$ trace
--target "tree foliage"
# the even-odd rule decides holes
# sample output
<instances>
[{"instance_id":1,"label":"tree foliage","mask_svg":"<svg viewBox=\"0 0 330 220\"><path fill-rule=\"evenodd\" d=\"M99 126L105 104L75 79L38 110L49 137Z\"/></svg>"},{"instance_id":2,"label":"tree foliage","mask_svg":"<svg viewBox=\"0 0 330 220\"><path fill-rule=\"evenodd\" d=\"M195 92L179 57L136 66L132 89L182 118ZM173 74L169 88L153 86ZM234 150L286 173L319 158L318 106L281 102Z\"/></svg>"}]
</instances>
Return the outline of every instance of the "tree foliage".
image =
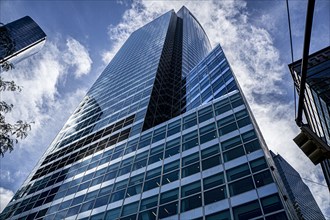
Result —
<instances>
[{"instance_id":1,"label":"tree foliage","mask_svg":"<svg viewBox=\"0 0 330 220\"><path fill-rule=\"evenodd\" d=\"M2 96L4 92L21 92L21 87L17 86L14 81L5 81L0 74L0 154L3 158L5 152L9 151L10 153L13 149L14 145L18 143L18 139L23 139L27 137L27 133L31 128L30 124L21 120L19 120L13 124L6 122L5 118L5 114L11 112L14 106L2 100ZM0 59L0 73L14 69L14 65L7 60L5 62L4 59L8 55L12 54L15 49L15 42L10 35L7 28L0 22L0 47L2 51Z\"/></svg>"},{"instance_id":2,"label":"tree foliage","mask_svg":"<svg viewBox=\"0 0 330 220\"><path fill-rule=\"evenodd\" d=\"M2 63L1 66L2 71L8 71L12 69L14 69L14 65L13 64L8 62L9 61L6 61Z\"/></svg>"},{"instance_id":3,"label":"tree foliage","mask_svg":"<svg viewBox=\"0 0 330 220\"><path fill-rule=\"evenodd\" d=\"M1 100L0 103L0 154L2 158L7 151L11 152L14 148L14 144L18 144L18 139L22 139L26 138L29 130L31 130L31 126L30 123L24 122L20 120L13 124L6 122L5 118L5 114L11 112L14 106L13 105ZM13 92L18 91L16 92L21 92L21 86L16 85L14 81L5 81L0 75L0 89L1 97L3 92Z\"/></svg>"}]
</instances>

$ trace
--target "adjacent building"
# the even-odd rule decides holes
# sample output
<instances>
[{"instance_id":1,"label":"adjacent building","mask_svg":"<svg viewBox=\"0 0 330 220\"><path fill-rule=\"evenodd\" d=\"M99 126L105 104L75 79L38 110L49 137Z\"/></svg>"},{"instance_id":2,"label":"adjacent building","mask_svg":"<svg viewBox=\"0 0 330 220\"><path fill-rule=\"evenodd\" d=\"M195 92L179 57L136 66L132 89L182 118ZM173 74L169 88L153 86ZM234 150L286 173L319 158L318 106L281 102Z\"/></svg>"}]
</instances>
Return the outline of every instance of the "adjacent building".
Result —
<instances>
[{"instance_id":1,"label":"adjacent building","mask_svg":"<svg viewBox=\"0 0 330 220\"><path fill-rule=\"evenodd\" d=\"M315 219L320 220L325 220L325 219L311 192L308 187L303 181L299 174L282 156L278 154L276 155L272 152L271 152L273 159L278 170L285 187L287 194L293 205L300 220L311 220Z\"/></svg>"},{"instance_id":2,"label":"adjacent building","mask_svg":"<svg viewBox=\"0 0 330 220\"><path fill-rule=\"evenodd\" d=\"M39 51L44 44L45 43L46 35L43 31L33 19L28 16L24 17L12 22L5 25L0 26L0 66L6 63L10 64L14 64L29 56L30 56Z\"/></svg>"},{"instance_id":3,"label":"adjacent building","mask_svg":"<svg viewBox=\"0 0 330 220\"><path fill-rule=\"evenodd\" d=\"M330 46L310 55L308 59L308 65L304 95L303 99L304 101L303 112L307 121L301 125L301 133L294 139L297 144L312 161L315 164L320 163L329 189L330 191L330 112ZM302 61L299 60L289 65L294 84L299 93L301 86L301 65Z\"/></svg>"},{"instance_id":4,"label":"adjacent building","mask_svg":"<svg viewBox=\"0 0 330 220\"><path fill-rule=\"evenodd\" d=\"M120 219L124 220L181 219L209 220L214 219L297 219L294 208L281 189L280 176L274 168L274 163L222 49L219 44L212 51L207 35L197 20L186 7L182 7L177 13L170 11L132 33L125 43L99 77L22 186L0 216L1 219Z\"/></svg>"}]
</instances>

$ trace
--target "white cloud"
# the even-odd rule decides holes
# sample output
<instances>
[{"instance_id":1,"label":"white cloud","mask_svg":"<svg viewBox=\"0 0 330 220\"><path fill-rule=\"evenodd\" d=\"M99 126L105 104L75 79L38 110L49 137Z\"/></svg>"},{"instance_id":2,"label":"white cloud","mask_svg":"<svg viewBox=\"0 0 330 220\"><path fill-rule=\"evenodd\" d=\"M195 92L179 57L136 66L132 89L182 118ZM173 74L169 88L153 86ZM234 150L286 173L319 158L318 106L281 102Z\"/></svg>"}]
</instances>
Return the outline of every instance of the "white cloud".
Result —
<instances>
[{"instance_id":1,"label":"white cloud","mask_svg":"<svg viewBox=\"0 0 330 220\"><path fill-rule=\"evenodd\" d=\"M322 174L319 166L315 167L303 154L293 142L292 140L299 132L294 122L294 106L293 102L285 103L283 100L293 99L287 95L291 89L291 81L285 81L283 80L289 72L286 63L281 63L280 58L282 55L274 45L274 41L269 31L265 27L273 27L270 25L259 23L255 25L251 24L247 10L247 3L244 1L205 1L201 2L197 1L175 1L171 2L159 1L142 1L133 3L131 9L127 10L124 15L121 22L115 26L109 26L109 37L115 45L107 51L103 51L103 60L106 64L118 50L127 38L133 31L165 12L172 9L178 11L183 4L196 16L204 28L213 44L214 45L220 42L248 101L268 145L274 151L280 154L293 165L302 176L304 178L326 185L323 179L319 179ZM320 185L307 182L313 194L321 209L329 216L330 214L327 210L329 202L329 193L326 187ZM267 22L269 18L261 17L263 21Z\"/></svg>"},{"instance_id":2,"label":"white cloud","mask_svg":"<svg viewBox=\"0 0 330 220\"><path fill-rule=\"evenodd\" d=\"M70 65L72 65L76 67L74 74L77 78L81 77L81 76L89 73L91 69L91 67L92 61L86 48L76 40L72 38L68 38L66 44L67 48L68 48L66 52L63 56L64 58L64 62L65 62Z\"/></svg>"},{"instance_id":3,"label":"white cloud","mask_svg":"<svg viewBox=\"0 0 330 220\"><path fill-rule=\"evenodd\" d=\"M77 41L72 38L67 38L67 49L62 49L57 41L55 42L48 41L44 48L37 54L32 57L17 64L15 69L4 74L5 80L13 80L22 87L22 91L20 94L9 92L5 93L4 100L14 104L13 111L7 116L7 120L15 121L19 115L22 120L33 121L36 123L32 126L38 129L41 125L43 120L53 117L47 113L49 110L56 107L60 97L60 94L58 90L58 85L63 77L73 72L77 76L88 73L90 70L90 61L86 63L84 60L90 60L87 50ZM82 61L78 61L80 57L82 57Z\"/></svg>"},{"instance_id":4,"label":"white cloud","mask_svg":"<svg viewBox=\"0 0 330 220\"><path fill-rule=\"evenodd\" d=\"M0 175L1 173L0 178L1 181L5 181L11 183L13 183L15 180L12 176L11 172L8 170L6 170L0 169Z\"/></svg>"},{"instance_id":5,"label":"white cloud","mask_svg":"<svg viewBox=\"0 0 330 220\"><path fill-rule=\"evenodd\" d=\"M15 193L10 190L6 189L2 187L0 187L0 214L12 198L14 194Z\"/></svg>"}]
</instances>

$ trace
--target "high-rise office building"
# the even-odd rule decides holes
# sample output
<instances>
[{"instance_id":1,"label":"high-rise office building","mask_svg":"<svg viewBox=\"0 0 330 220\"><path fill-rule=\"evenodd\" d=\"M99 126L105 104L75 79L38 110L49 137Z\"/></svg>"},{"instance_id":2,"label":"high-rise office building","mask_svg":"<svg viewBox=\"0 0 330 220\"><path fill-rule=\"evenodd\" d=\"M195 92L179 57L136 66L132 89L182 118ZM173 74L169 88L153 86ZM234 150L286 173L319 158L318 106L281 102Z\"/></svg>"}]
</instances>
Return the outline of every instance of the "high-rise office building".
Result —
<instances>
[{"instance_id":1,"label":"high-rise office building","mask_svg":"<svg viewBox=\"0 0 330 220\"><path fill-rule=\"evenodd\" d=\"M272 151L271 153L277 169L285 186L286 191L288 196L292 203L300 220L325 220L325 219L311 192L308 187L303 181L298 172L280 155L275 155Z\"/></svg>"},{"instance_id":2,"label":"high-rise office building","mask_svg":"<svg viewBox=\"0 0 330 220\"><path fill-rule=\"evenodd\" d=\"M12 22L5 25L0 26L0 65L7 63L14 64L31 55L39 51L44 44L45 43L46 35L43 31L33 19L28 16L24 17Z\"/></svg>"},{"instance_id":3,"label":"high-rise office building","mask_svg":"<svg viewBox=\"0 0 330 220\"><path fill-rule=\"evenodd\" d=\"M304 100L302 108L307 122L301 125L301 133L294 139L297 144L312 161L315 164L321 163L323 173L329 189L330 191L330 47L327 47L310 55L308 59L308 64L304 94L300 94ZM299 60L289 65L294 84L298 92L300 92L301 84L301 69L302 61Z\"/></svg>"},{"instance_id":4,"label":"high-rise office building","mask_svg":"<svg viewBox=\"0 0 330 220\"><path fill-rule=\"evenodd\" d=\"M294 219L293 208L283 195L271 156L261 136L254 119L224 54L219 44L212 50L205 32L197 20L184 6L177 13L170 11L132 33L125 43L102 73L46 152L36 167L1 215L1 219L121 219L125 220L172 219L242 219L259 218L268 220L275 219Z\"/></svg>"}]
</instances>

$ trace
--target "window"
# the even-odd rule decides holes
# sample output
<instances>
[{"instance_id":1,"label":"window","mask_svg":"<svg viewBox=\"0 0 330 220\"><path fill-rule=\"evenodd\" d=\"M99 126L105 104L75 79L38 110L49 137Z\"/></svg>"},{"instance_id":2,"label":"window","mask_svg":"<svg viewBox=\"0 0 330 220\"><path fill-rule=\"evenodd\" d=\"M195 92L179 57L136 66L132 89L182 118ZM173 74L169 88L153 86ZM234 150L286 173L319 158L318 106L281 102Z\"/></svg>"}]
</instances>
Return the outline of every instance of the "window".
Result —
<instances>
[{"instance_id":1,"label":"window","mask_svg":"<svg viewBox=\"0 0 330 220\"><path fill-rule=\"evenodd\" d=\"M131 163L130 165L127 166L122 168L119 170L119 175L118 173L119 177L121 175L123 175L130 172L132 167Z\"/></svg>"},{"instance_id":2,"label":"window","mask_svg":"<svg viewBox=\"0 0 330 220\"><path fill-rule=\"evenodd\" d=\"M244 133L241 135L244 142L246 142L254 139L257 138L257 137L254 130L250 131L249 131L245 133Z\"/></svg>"},{"instance_id":3,"label":"window","mask_svg":"<svg viewBox=\"0 0 330 220\"><path fill-rule=\"evenodd\" d=\"M182 169L182 178L186 177L190 175L192 175L201 171L200 170L199 162L197 162L193 164Z\"/></svg>"},{"instance_id":4,"label":"window","mask_svg":"<svg viewBox=\"0 0 330 220\"><path fill-rule=\"evenodd\" d=\"M175 161L174 161L168 164L165 164L163 169L163 173L166 173L179 168L180 166L180 162L181 161L177 160Z\"/></svg>"},{"instance_id":5,"label":"window","mask_svg":"<svg viewBox=\"0 0 330 220\"><path fill-rule=\"evenodd\" d=\"M182 142L186 142L192 140L192 139L196 139L198 136L196 129L195 131L191 132L187 134L183 135L182 140Z\"/></svg>"},{"instance_id":6,"label":"window","mask_svg":"<svg viewBox=\"0 0 330 220\"><path fill-rule=\"evenodd\" d=\"M225 135L225 134L229 133L238 129L236 123L237 122L233 122L233 123L227 125L219 129L219 133L220 137L221 135Z\"/></svg>"},{"instance_id":7,"label":"window","mask_svg":"<svg viewBox=\"0 0 330 220\"><path fill-rule=\"evenodd\" d=\"M158 197L159 196L153 196L142 200L141 203L140 207L140 211L155 207L156 205L157 207Z\"/></svg>"},{"instance_id":8,"label":"window","mask_svg":"<svg viewBox=\"0 0 330 220\"><path fill-rule=\"evenodd\" d=\"M248 117L246 117L237 121L238 127L241 128L247 125L251 124L250 118Z\"/></svg>"},{"instance_id":9,"label":"window","mask_svg":"<svg viewBox=\"0 0 330 220\"><path fill-rule=\"evenodd\" d=\"M225 100L222 100L214 104L215 112L216 115L219 115L228 111L231 110L231 105L230 107L229 100L227 99L223 99Z\"/></svg>"},{"instance_id":10,"label":"window","mask_svg":"<svg viewBox=\"0 0 330 220\"><path fill-rule=\"evenodd\" d=\"M123 190L121 190L114 193L112 193L110 201L113 202L123 199L125 196L125 189Z\"/></svg>"},{"instance_id":11,"label":"window","mask_svg":"<svg viewBox=\"0 0 330 220\"><path fill-rule=\"evenodd\" d=\"M179 153L180 153L180 145L173 147L169 149L166 149L165 152L164 158L170 157Z\"/></svg>"},{"instance_id":12,"label":"window","mask_svg":"<svg viewBox=\"0 0 330 220\"><path fill-rule=\"evenodd\" d=\"M199 129L200 133L200 135L203 135L209 133L211 131L215 130L216 128L215 123L212 123Z\"/></svg>"},{"instance_id":13,"label":"window","mask_svg":"<svg viewBox=\"0 0 330 220\"><path fill-rule=\"evenodd\" d=\"M183 125L183 129L186 129L191 127L197 124L197 120L195 117L193 120L189 121L184 124Z\"/></svg>"},{"instance_id":14,"label":"window","mask_svg":"<svg viewBox=\"0 0 330 220\"><path fill-rule=\"evenodd\" d=\"M213 112L212 105L211 105L207 107L202 109L198 112L199 116L199 123L201 123L213 117Z\"/></svg>"},{"instance_id":15,"label":"window","mask_svg":"<svg viewBox=\"0 0 330 220\"><path fill-rule=\"evenodd\" d=\"M234 137L225 141L221 142L221 146L223 151L226 150L230 149L239 145L242 143L241 140L240 136L235 136L237 137Z\"/></svg>"},{"instance_id":16,"label":"window","mask_svg":"<svg viewBox=\"0 0 330 220\"><path fill-rule=\"evenodd\" d=\"M180 126L179 126L172 128L168 130L167 135L168 138L170 136L176 134L180 132Z\"/></svg>"},{"instance_id":17,"label":"window","mask_svg":"<svg viewBox=\"0 0 330 220\"><path fill-rule=\"evenodd\" d=\"M202 170L205 170L218 165L221 164L221 160L219 155L215 155L215 156L208 158L202 161Z\"/></svg>"},{"instance_id":18,"label":"window","mask_svg":"<svg viewBox=\"0 0 330 220\"><path fill-rule=\"evenodd\" d=\"M202 159L204 159L217 154L220 152L219 145L217 144L212 146L211 146L201 151L201 155Z\"/></svg>"},{"instance_id":19,"label":"window","mask_svg":"<svg viewBox=\"0 0 330 220\"><path fill-rule=\"evenodd\" d=\"M71 207L68 211L66 215L66 217L78 214L79 213L80 205L76 205L78 206Z\"/></svg>"},{"instance_id":20,"label":"window","mask_svg":"<svg viewBox=\"0 0 330 220\"><path fill-rule=\"evenodd\" d=\"M244 109L236 113L235 114L236 120L238 120L247 116L248 116L248 113L246 109Z\"/></svg>"},{"instance_id":21,"label":"window","mask_svg":"<svg viewBox=\"0 0 330 220\"><path fill-rule=\"evenodd\" d=\"M147 159L141 159L143 160L136 161L133 165L133 171L141 168L145 167L147 163Z\"/></svg>"},{"instance_id":22,"label":"window","mask_svg":"<svg viewBox=\"0 0 330 220\"><path fill-rule=\"evenodd\" d=\"M250 164L252 171L255 172L262 170L268 167L267 166L265 159L262 156L261 158L251 161Z\"/></svg>"},{"instance_id":23,"label":"window","mask_svg":"<svg viewBox=\"0 0 330 220\"><path fill-rule=\"evenodd\" d=\"M183 130L193 126L197 124L197 122L196 113L192 113L194 114L191 114L183 118Z\"/></svg>"},{"instance_id":24,"label":"window","mask_svg":"<svg viewBox=\"0 0 330 220\"><path fill-rule=\"evenodd\" d=\"M144 175L144 173L137 175L130 178L129 185L130 186L141 183L143 183Z\"/></svg>"},{"instance_id":25,"label":"window","mask_svg":"<svg viewBox=\"0 0 330 220\"><path fill-rule=\"evenodd\" d=\"M121 190L121 189L125 189L127 187L128 179L115 183L114 191Z\"/></svg>"},{"instance_id":26,"label":"window","mask_svg":"<svg viewBox=\"0 0 330 220\"><path fill-rule=\"evenodd\" d=\"M202 144L208 141L212 140L217 137L217 135L215 131L216 127L215 128L215 123L211 123L213 124L210 124L201 128L200 129L200 143Z\"/></svg>"},{"instance_id":27,"label":"window","mask_svg":"<svg viewBox=\"0 0 330 220\"><path fill-rule=\"evenodd\" d=\"M66 208L71 204L72 200L67 200L69 201L62 202L59 208L59 210L62 210Z\"/></svg>"},{"instance_id":28,"label":"window","mask_svg":"<svg viewBox=\"0 0 330 220\"><path fill-rule=\"evenodd\" d=\"M243 147L244 146L240 146L238 147L237 147L231 150L227 151L223 153L224 161L226 162L232 160L241 156L245 155L245 153Z\"/></svg>"},{"instance_id":29,"label":"window","mask_svg":"<svg viewBox=\"0 0 330 220\"><path fill-rule=\"evenodd\" d=\"M106 196L102 196L102 197L96 199L94 206L94 208L101 207L99 206L107 205L108 203L109 197L107 194Z\"/></svg>"},{"instance_id":30,"label":"window","mask_svg":"<svg viewBox=\"0 0 330 220\"><path fill-rule=\"evenodd\" d=\"M141 136L138 146L138 149L140 149L150 144L151 140L151 133L146 133L148 134L144 134L143 136Z\"/></svg>"},{"instance_id":31,"label":"window","mask_svg":"<svg viewBox=\"0 0 330 220\"><path fill-rule=\"evenodd\" d=\"M198 152L193 154L192 154L183 158L182 161L182 166L186 166L195 162L199 161L199 154Z\"/></svg>"},{"instance_id":32,"label":"window","mask_svg":"<svg viewBox=\"0 0 330 220\"><path fill-rule=\"evenodd\" d=\"M239 180L230 184L229 183L229 187L230 195L232 196L237 195L250 190L254 189L254 187L253 182L251 177L246 177L246 178Z\"/></svg>"},{"instance_id":33,"label":"window","mask_svg":"<svg viewBox=\"0 0 330 220\"><path fill-rule=\"evenodd\" d=\"M186 198L181 200L181 212L184 212L201 206L202 204L201 194L197 194L197 195Z\"/></svg>"},{"instance_id":34,"label":"window","mask_svg":"<svg viewBox=\"0 0 330 220\"><path fill-rule=\"evenodd\" d=\"M207 215L205 219L208 220L231 220L231 218L229 210L225 210L225 211L218 212L210 215Z\"/></svg>"},{"instance_id":35,"label":"window","mask_svg":"<svg viewBox=\"0 0 330 220\"><path fill-rule=\"evenodd\" d=\"M220 187L218 187L214 189L204 192L204 199L205 205L219 201L226 198L226 187L224 186Z\"/></svg>"},{"instance_id":36,"label":"window","mask_svg":"<svg viewBox=\"0 0 330 220\"><path fill-rule=\"evenodd\" d=\"M155 209L157 208L153 209L143 212L140 213L138 217L138 220L156 220L157 215L156 212L157 214L157 209Z\"/></svg>"},{"instance_id":37,"label":"window","mask_svg":"<svg viewBox=\"0 0 330 220\"><path fill-rule=\"evenodd\" d=\"M150 170L147 172L146 177L145 179L148 180L152 178L160 175L161 173L161 167L158 167L158 168L151 170Z\"/></svg>"},{"instance_id":38,"label":"window","mask_svg":"<svg viewBox=\"0 0 330 220\"><path fill-rule=\"evenodd\" d=\"M281 201L278 195L279 194L273 194L275 195L268 196L264 198L261 199L261 202L264 213L266 214L279 210L283 208Z\"/></svg>"},{"instance_id":39,"label":"window","mask_svg":"<svg viewBox=\"0 0 330 220\"><path fill-rule=\"evenodd\" d=\"M143 191L145 191L158 187L160 187L160 177L157 177L155 178L145 182L144 184L144 188Z\"/></svg>"},{"instance_id":40,"label":"window","mask_svg":"<svg viewBox=\"0 0 330 220\"><path fill-rule=\"evenodd\" d=\"M254 175L253 177L255 181L256 187L259 187L272 183L273 181L272 177L269 170L266 170L262 172Z\"/></svg>"},{"instance_id":41,"label":"window","mask_svg":"<svg viewBox=\"0 0 330 220\"><path fill-rule=\"evenodd\" d=\"M224 118L221 118L221 119L217 121L218 127L221 127L226 125L235 121L234 115L230 115Z\"/></svg>"},{"instance_id":42,"label":"window","mask_svg":"<svg viewBox=\"0 0 330 220\"><path fill-rule=\"evenodd\" d=\"M138 143L137 139L129 142L128 142L125 152L125 154L127 154L136 150L137 148L137 141Z\"/></svg>"},{"instance_id":43,"label":"window","mask_svg":"<svg viewBox=\"0 0 330 220\"><path fill-rule=\"evenodd\" d=\"M94 201L88 201L90 202L83 203L79 212L81 213L82 212L89 210L93 208Z\"/></svg>"},{"instance_id":44,"label":"window","mask_svg":"<svg viewBox=\"0 0 330 220\"><path fill-rule=\"evenodd\" d=\"M179 179L179 170L177 170L172 172L171 172L167 174L163 175L162 182L163 185L170 183Z\"/></svg>"},{"instance_id":45,"label":"window","mask_svg":"<svg viewBox=\"0 0 330 220\"><path fill-rule=\"evenodd\" d=\"M217 133L216 131L212 131L202 136L200 136L200 144L202 144L212 140L216 138L217 137Z\"/></svg>"},{"instance_id":46,"label":"window","mask_svg":"<svg viewBox=\"0 0 330 220\"><path fill-rule=\"evenodd\" d=\"M103 195L110 194L112 190L113 186L114 185L110 185L105 187L101 189L100 190L99 195Z\"/></svg>"},{"instance_id":47,"label":"window","mask_svg":"<svg viewBox=\"0 0 330 220\"><path fill-rule=\"evenodd\" d=\"M158 153L163 152L164 148L164 147L163 143L162 145L157 146L150 149L150 155L154 155Z\"/></svg>"},{"instance_id":48,"label":"window","mask_svg":"<svg viewBox=\"0 0 330 220\"><path fill-rule=\"evenodd\" d=\"M169 149L173 147L181 145L180 144L180 138L175 138L177 139L174 139L170 141L169 140L166 144L166 147L164 148Z\"/></svg>"},{"instance_id":49,"label":"window","mask_svg":"<svg viewBox=\"0 0 330 220\"><path fill-rule=\"evenodd\" d=\"M104 169L101 169L95 172L94 178L102 175L106 173L106 168L102 168Z\"/></svg>"},{"instance_id":50,"label":"window","mask_svg":"<svg viewBox=\"0 0 330 220\"><path fill-rule=\"evenodd\" d=\"M90 192L86 195L86 196L84 200L85 201L91 200L96 198L98 194L98 190Z\"/></svg>"},{"instance_id":51,"label":"window","mask_svg":"<svg viewBox=\"0 0 330 220\"><path fill-rule=\"evenodd\" d=\"M146 159L148 156L148 151L144 151L144 152L137 154L135 158L135 161L139 161L143 159Z\"/></svg>"},{"instance_id":52,"label":"window","mask_svg":"<svg viewBox=\"0 0 330 220\"><path fill-rule=\"evenodd\" d=\"M84 196L84 195L77 197L72 200L71 206L78 205L76 204L81 204L83 200Z\"/></svg>"},{"instance_id":53,"label":"window","mask_svg":"<svg viewBox=\"0 0 330 220\"><path fill-rule=\"evenodd\" d=\"M138 184L128 188L126 193L126 197L128 197L141 193L142 189L142 183L140 184Z\"/></svg>"},{"instance_id":54,"label":"window","mask_svg":"<svg viewBox=\"0 0 330 220\"><path fill-rule=\"evenodd\" d=\"M232 181L245 176L250 174L250 170L249 169L248 164L244 164L242 165L241 165L237 167L230 169L227 171L227 175L228 181Z\"/></svg>"},{"instance_id":55,"label":"window","mask_svg":"<svg viewBox=\"0 0 330 220\"><path fill-rule=\"evenodd\" d=\"M231 101L233 102L231 103L233 108L235 108L244 104L243 100L241 99L239 99L235 101Z\"/></svg>"},{"instance_id":56,"label":"window","mask_svg":"<svg viewBox=\"0 0 330 220\"><path fill-rule=\"evenodd\" d=\"M160 152L160 153L150 156L150 157L148 161L148 165L149 165L156 162L163 160L163 152Z\"/></svg>"},{"instance_id":57,"label":"window","mask_svg":"<svg viewBox=\"0 0 330 220\"><path fill-rule=\"evenodd\" d=\"M118 170L119 166L119 163L115 163L117 164L113 164L108 167L107 172L111 171Z\"/></svg>"},{"instance_id":58,"label":"window","mask_svg":"<svg viewBox=\"0 0 330 220\"><path fill-rule=\"evenodd\" d=\"M103 179L104 182L108 180L110 180L116 177L117 176L117 172L119 171L115 171L105 174L104 181Z\"/></svg>"},{"instance_id":59,"label":"window","mask_svg":"<svg viewBox=\"0 0 330 220\"><path fill-rule=\"evenodd\" d=\"M182 144L182 150L184 151L192 148L198 145L198 139L196 135L196 138L193 139L186 142Z\"/></svg>"},{"instance_id":60,"label":"window","mask_svg":"<svg viewBox=\"0 0 330 220\"><path fill-rule=\"evenodd\" d=\"M207 177L203 179L203 184L204 190L206 190L212 188L216 186L218 186L224 183L224 177L223 173L219 173L221 174L212 175L214 176Z\"/></svg>"},{"instance_id":61,"label":"window","mask_svg":"<svg viewBox=\"0 0 330 220\"><path fill-rule=\"evenodd\" d=\"M168 202L173 201L178 199L179 189L173 189L175 190L168 191L161 194L160 200L160 204L163 204Z\"/></svg>"},{"instance_id":62,"label":"window","mask_svg":"<svg viewBox=\"0 0 330 220\"><path fill-rule=\"evenodd\" d=\"M261 149L261 148L260 144L258 140L253 140L255 141L252 141L248 143L244 144L244 146L246 150L247 153L250 153L257 150Z\"/></svg>"},{"instance_id":63,"label":"window","mask_svg":"<svg viewBox=\"0 0 330 220\"><path fill-rule=\"evenodd\" d=\"M165 138L166 131L166 127L165 126L160 128L159 128L155 130L153 136L152 143L154 143Z\"/></svg>"},{"instance_id":64,"label":"window","mask_svg":"<svg viewBox=\"0 0 330 220\"><path fill-rule=\"evenodd\" d=\"M121 209L121 207L114 209L112 209L106 212L105 220L106 218L106 220L110 220L117 219L119 217Z\"/></svg>"},{"instance_id":65,"label":"window","mask_svg":"<svg viewBox=\"0 0 330 220\"><path fill-rule=\"evenodd\" d=\"M215 110L215 114L218 115L219 115L228 111L231 110L231 106L228 104L223 106L222 107Z\"/></svg>"},{"instance_id":66,"label":"window","mask_svg":"<svg viewBox=\"0 0 330 220\"><path fill-rule=\"evenodd\" d=\"M197 181L192 183L181 187L181 197L185 197L191 195L192 195L201 191L201 185L200 181Z\"/></svg>"},{"instance_id":67,"label":"window","mask_svg":"<svg viewBox=\"0 0 330 220\"><path fill-rule=\"evenodd\" d=\"M260 216L262 214L258 201L254 201L252 202L238 206L233 208L234 218L236 220L244 220L249 219Z\"/></svg>"},{"instance_id":68,"label":"window","mask_svg":"<svg viewBox=\"0 0 330 220\"><path fill-rule=\"evenodd\" d=\"M123 208L122 215L120 216L124 216L132 214L136 212L137 212L138 208L138 202L134 202L136 203L132 203L124 206Z\"/></svg>"},{"instance_id":69,"label":"window","mask_svg":"<svg viewBox=\"0 0 330 220\"><path fill-rule=\"evenodd\" d=\"M281 213L277 213L266 217L266 220L286 220L288 219L285 213L286 212L279 212Z\"/></svg>"},{"instance_id":70,"label":"window","mask_svg":"<svg viewBox=\"0 0 330 220\"><path fill-rule=\"evenodd\" d=\"M178 213L178 202L176 201L177 202L170 203L159 207L159 216L158 216L160 219L170 216L174 215Z\"/></svg>"}]
</instances>

